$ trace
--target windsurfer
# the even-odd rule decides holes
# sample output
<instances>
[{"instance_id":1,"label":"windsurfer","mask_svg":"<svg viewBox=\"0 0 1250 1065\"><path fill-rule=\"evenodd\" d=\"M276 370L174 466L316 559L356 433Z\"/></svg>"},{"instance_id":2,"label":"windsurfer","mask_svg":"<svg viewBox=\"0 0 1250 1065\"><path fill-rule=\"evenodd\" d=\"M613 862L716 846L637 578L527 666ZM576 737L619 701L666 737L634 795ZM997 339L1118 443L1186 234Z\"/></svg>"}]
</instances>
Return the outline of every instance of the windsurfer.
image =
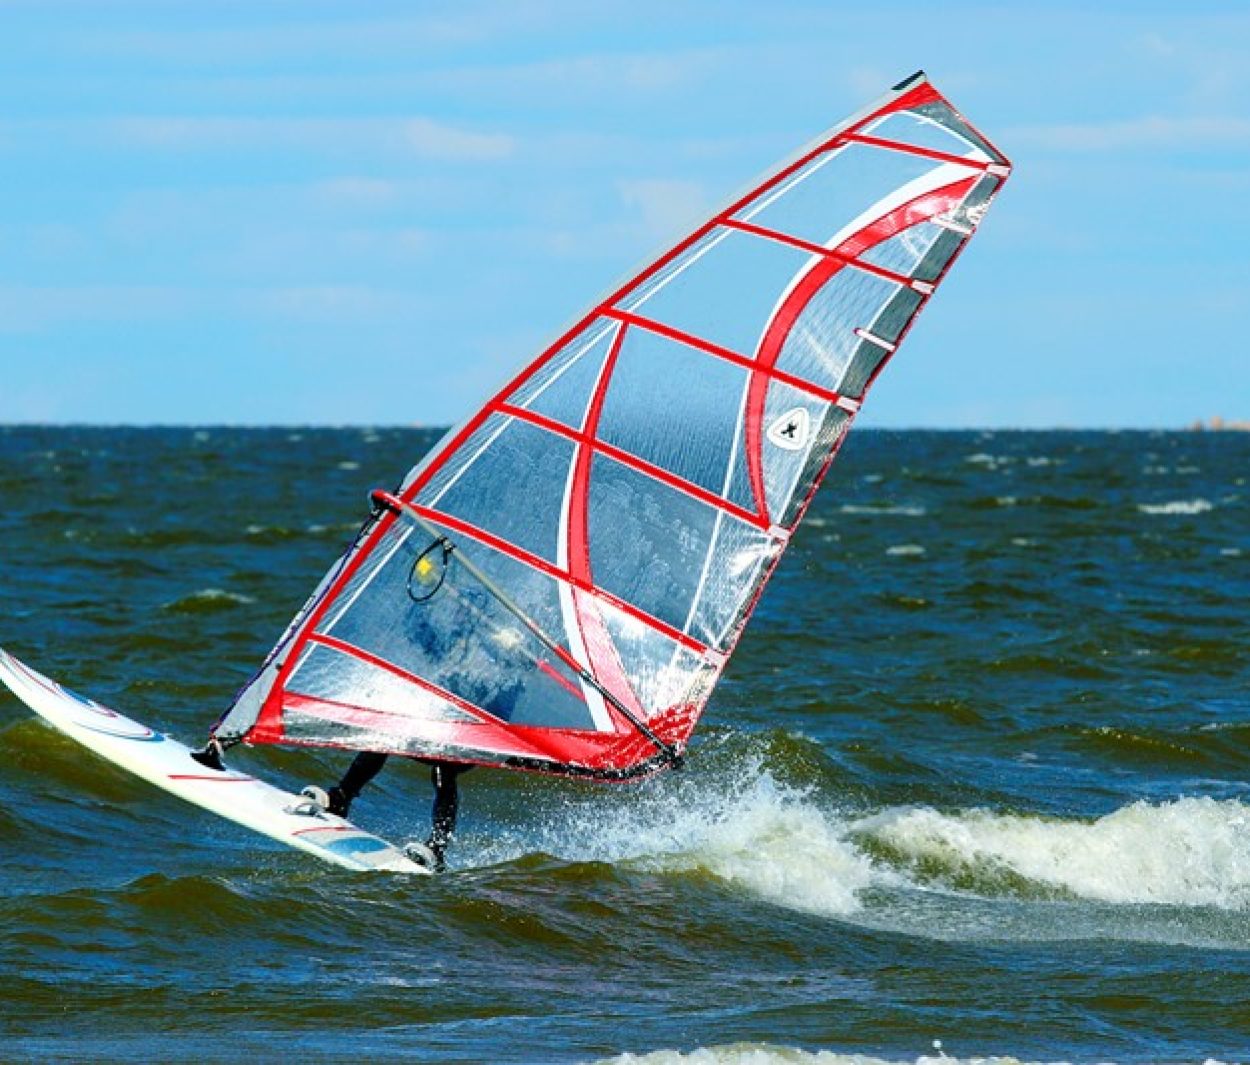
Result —
<instances>
[{"instance_id":1,"label":"windsurfer","mask_svg":"<svg viewBox=\"0 0 1250 1065\"><path fill-rule=\"evenodd\" d=\"M445 869L445 853L454 836L458 811L458 777L472 767L464 764L422 759L415 759L431 766L431 781L434 791L431 832L424 846L430 853L430 860L436 872ZM323 806L330 813L346 818L354 800L382 769L389 756L382 752L362 751L355 758L339 782L326 790L313 786L304 789L304 795Z\"/></svg>"}]
</instances>

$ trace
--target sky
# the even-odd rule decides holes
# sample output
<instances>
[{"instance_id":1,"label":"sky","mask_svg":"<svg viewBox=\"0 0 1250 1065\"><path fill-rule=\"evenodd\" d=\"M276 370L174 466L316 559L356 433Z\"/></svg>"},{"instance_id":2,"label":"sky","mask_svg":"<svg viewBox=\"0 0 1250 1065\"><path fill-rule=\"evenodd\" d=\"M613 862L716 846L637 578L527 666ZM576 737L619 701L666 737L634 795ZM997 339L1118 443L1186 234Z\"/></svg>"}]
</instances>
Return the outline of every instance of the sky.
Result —
<instances>
[{"instance_id":1,"label":"sky","mask_svg":"<svg viewBox=\"0 0 1250 1065\"><path fill-rule=\"evenodd\" d=\"M859 422L876 427L1179 427L1216 415L1250 420L1250 363L1243 338L1250 301L1250 8L1245 3L880 3L480 2L0 0L0 423L438 425L460 421L595 300L794 149L919 68L1014 161L1015 171L977 236L872 393Z\"/></svg>"}]
</instances>

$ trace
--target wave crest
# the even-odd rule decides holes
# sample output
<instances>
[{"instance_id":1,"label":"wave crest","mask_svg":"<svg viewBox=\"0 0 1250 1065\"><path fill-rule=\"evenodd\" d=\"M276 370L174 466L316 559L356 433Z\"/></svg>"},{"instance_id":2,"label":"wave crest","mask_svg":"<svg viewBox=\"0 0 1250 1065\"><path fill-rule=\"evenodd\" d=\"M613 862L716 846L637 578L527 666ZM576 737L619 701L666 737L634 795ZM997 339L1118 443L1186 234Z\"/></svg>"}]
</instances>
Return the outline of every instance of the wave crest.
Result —
<instances>
[{"instance_id":1,"label":"wave crest","mask_svg":"<svg viewBox=\"0 0 1250 1065\"><path fill-rule=\"evenodd\" d=\"M895 809L859 821L855 831L867 844L920 879L982 892L1025 884L1058 895L1119 904L1168 904L1242 910L1250 906L1250 808L1238 801L1203 798L1184 798L1159 805L1139 801L1089 823L978 810L946 815L930 808Z\"/></svg>"}]
</instances>

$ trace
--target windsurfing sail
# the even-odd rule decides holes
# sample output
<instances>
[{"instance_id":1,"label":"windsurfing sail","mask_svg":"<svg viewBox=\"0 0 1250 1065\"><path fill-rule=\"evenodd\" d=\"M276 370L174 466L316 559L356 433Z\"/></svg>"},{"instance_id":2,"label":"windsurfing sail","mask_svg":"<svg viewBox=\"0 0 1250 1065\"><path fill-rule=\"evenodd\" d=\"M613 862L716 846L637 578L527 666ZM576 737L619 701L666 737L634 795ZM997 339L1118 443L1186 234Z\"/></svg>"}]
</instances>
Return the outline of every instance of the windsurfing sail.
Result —
<instances>
[{"instance_id":1,"label":"windsurfing sail","mask_svg":"<svg viewBox=\"0 0 1250 1065\"><path fill-rule=\"evenodd\" d=\"M1008 161L918 73L796 154L593 307L410 471L394 492L374 492L374 512L214 731L219 740L364 749L551 772L621 778L651 771L678 758L770 575L873 383L972 234L1011 170Z\"/></svg>"}]
</instances>

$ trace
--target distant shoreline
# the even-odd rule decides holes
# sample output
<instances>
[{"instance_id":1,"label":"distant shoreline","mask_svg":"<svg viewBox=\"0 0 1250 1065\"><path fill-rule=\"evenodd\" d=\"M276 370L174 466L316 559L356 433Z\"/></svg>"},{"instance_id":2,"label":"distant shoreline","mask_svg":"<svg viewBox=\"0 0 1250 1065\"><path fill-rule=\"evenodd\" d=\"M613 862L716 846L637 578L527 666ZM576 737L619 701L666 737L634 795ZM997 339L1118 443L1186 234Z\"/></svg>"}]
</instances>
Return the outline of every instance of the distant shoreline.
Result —
<instances>
[{"instance_id":1,"label":"distant shoreline","mask_svg":"<svg viewBox=\"0 0 1250 1065\"><path fill-rule=\"evenodd\" d=\"M1204 423L1200 420L1192 424L1190 428L1194 431L1229 431L1250 432L1250 421L1228 421L1219 416L1213 416Z\"/></svg>"}]
</instances>

